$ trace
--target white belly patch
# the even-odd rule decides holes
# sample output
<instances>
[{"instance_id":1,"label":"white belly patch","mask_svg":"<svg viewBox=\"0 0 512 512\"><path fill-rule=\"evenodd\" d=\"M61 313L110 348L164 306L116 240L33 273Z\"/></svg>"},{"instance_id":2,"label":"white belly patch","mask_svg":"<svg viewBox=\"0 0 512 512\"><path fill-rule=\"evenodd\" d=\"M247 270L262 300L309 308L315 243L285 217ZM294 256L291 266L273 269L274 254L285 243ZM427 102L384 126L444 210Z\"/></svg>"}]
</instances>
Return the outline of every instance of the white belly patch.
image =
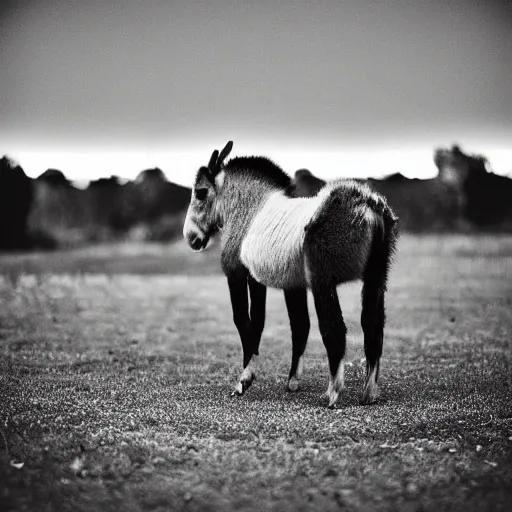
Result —
<instances>
[{"instance_id":1,"label":"white belly patch","mask_svg":"<svg viewBox=\"0 0 512 512\"><path fill-rule=\"evenodd\" d=\"M306 287L306 281L304 259L304 248L305 228L317 211L326 197L324 193L312 198L290 198L285 196L283 192L275 192L270 195L261 209L255 216L241 245L241 260L256 280L268 287L281 288Z\"/></svg>"}]
</instances>

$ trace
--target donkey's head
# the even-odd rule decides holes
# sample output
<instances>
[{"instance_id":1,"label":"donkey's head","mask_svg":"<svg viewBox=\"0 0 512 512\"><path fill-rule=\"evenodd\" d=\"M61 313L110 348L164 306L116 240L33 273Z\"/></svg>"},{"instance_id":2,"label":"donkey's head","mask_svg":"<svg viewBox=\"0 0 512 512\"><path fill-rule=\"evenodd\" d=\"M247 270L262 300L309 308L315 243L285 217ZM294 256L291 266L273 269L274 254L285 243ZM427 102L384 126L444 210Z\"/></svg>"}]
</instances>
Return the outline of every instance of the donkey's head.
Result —
<instances>
[{"instance_id":1,"label":"donkey's head","mask_svg":"<svg viewBox=\"0 0 512 512\"><path fill-rule=\"evenodd\" d=\"M202 167L198 170L195 182L192 191L191 199L184 225L183 232L183 236L191 248L195 251L200 251L206 248L211 237L219 228L217 213L217 201L220 183L216 178L222 169L224 161L231 151L233 144L230 140L219 155L218 149L214 151L211 156L210 161L207 167Z\"/></svg>"}]
</instances>

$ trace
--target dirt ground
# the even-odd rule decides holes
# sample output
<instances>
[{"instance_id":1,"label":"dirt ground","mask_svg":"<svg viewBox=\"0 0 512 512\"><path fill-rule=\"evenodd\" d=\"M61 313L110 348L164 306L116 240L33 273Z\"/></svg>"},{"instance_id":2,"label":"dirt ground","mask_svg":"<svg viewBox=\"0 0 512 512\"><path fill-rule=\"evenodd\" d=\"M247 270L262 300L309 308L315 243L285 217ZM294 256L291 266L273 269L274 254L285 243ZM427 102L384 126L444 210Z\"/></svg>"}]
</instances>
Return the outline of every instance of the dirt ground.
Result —
<instances>
[{"instance_id":1,"label":"dirt ground","mask_svg":"<svg viewBox=\"0 0 512 512\"><path fill-rule=\"evenodd\" d=\"M262 343L259 373L253 387L241 398L230 397L241 367L241 347L232 321L227 286L219 270L217 249L196 257L180 244L172 246L112 246L58 253L0 256L0 281L0 510L146 511L333 510L435 511L444 510L509 510L512 497L512 237L418 237L402 237L387 296L388 321L381 372L381 398L375 406L359 406L358 398L363 378L359 283L339 287L340 300L349 331L345 392L336 411L326 408L327 362L310 296L312 327L300 391L294 394L284 391L292 349L283 293L269 290L266 327Z\"/></svg>"}]
</instances>

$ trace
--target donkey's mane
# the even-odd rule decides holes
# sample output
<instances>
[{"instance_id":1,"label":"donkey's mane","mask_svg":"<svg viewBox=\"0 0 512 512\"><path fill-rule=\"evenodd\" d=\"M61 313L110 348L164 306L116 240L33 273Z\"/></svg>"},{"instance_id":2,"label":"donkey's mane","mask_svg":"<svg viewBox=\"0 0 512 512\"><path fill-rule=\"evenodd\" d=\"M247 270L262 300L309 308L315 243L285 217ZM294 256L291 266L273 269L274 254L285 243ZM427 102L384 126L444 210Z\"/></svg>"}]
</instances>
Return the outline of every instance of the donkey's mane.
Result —
<instances>
[{"instance_id":1,"label":"donkey's mane","mask_svg":"<svg viewBox=\"0 0 512 512\"><path fill-rule=\"evenodd\" d=\"M249 176L253 176L279 188L286 189L291 185L292 181L291 177L287 174L277 165L269 159L265 157L259 157L252 156L248 157L236 157L232 159L226 164L225 169L227 172L235 174L242 173Z\"/></svg>"}]
</instances>

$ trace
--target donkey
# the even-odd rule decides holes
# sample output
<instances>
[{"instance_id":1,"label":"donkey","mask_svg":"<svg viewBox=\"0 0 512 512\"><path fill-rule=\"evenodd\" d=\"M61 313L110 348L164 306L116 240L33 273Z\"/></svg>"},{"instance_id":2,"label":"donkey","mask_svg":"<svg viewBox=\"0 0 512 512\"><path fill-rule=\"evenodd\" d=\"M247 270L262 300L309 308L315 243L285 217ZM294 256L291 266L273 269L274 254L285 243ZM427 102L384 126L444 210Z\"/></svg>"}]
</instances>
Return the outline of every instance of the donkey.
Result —
<instances>
[{"instance_id":1,"label":"donkey","mask_svg":"<svg viewBox=\"0 0 512 512\"><path fill-rule=\"evenodd\" d=\"M389 269L398 238L397 219L385 199L365 185L351 180L335 180L326 184L312 197L291 197L292 179L279 167L265 157L236 157L224 163L232 148L231 140L220 153L216 150L212 153L208 166L200 168L197 173L183 229L184 238L193 251L203 251L217 231L221 233L221 265L228 282L234 320L243 347L243 369L233 394L242 395L250 386L255 376L254 367L265 322L266 287L283 289L291 328L292 340L292 358L288 382L289 391L297 390L310 325L307 302L307 289L311 290L321 333L329 363L328 406L334 408L344 384L344 361L347 332L337 294L337 285L359 279L363 281L361 323L364 334L366 371L361 398L361 404L372 404L378 397L377 383L382 352L385 317L384 299Z\"/></svg>"}]
</instances>

